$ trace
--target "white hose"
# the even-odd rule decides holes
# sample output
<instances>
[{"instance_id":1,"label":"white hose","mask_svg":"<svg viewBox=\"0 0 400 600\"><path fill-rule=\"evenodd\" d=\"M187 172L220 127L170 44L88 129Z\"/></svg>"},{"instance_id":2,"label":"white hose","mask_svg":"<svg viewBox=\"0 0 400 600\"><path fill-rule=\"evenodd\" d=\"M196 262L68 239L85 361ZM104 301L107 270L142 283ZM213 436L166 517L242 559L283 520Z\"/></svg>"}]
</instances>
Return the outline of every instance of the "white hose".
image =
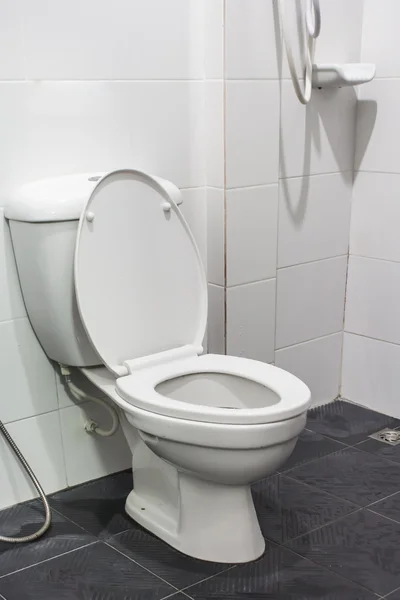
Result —
<instances>
[{"instance_id":1,"label":"white hose","mask_svg":"<svg viewBox=\"0 0 400 600\"><path fill-rule=\"evenodd\" d=\"M100 428L98 424L94 421L92 419L85 424L85 430L89 433L94 433L101 436L106 437L114 435L118 429L119 425L119 417L117 412L107 401L100 398L89 395L84 392L73 383L66 378L66 383L73 396L79 400L85 399L96 403L100 405L108 411L111 417L112 421L111 427L107 430Z\"/></svg>"},{"instance_id":2,"label":"white hose","mask_svg":"<svg viewBox=\"0 0 400 600\"><path fill-rule=\"evenodd\" d=\"M300 102L305 105L310 101L312 90L312 73L315 50L315 41L319 36L321 28L321 13L319 0L307 0L305 19L306 25L304 35L304 88L303 90L297 75L295 67L295 62L290 41L285 22L285 0L278 0L278 7L283 37L291 79L294 87L295 92Z\"/></svg>"}]
</instances>

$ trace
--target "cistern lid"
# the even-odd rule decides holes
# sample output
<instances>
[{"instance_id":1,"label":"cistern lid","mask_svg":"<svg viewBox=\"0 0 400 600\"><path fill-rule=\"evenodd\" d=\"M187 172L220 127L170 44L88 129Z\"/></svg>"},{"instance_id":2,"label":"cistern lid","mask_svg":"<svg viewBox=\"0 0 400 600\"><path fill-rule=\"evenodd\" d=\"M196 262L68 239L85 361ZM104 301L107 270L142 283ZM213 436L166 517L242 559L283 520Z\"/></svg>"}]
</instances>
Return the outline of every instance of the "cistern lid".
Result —
<instances>
[{"instance_id":1,"label":"cistern lid","mask_svg":"<svg viewBox=\"0 0 400 600\"><path fill-rule=\"evenodd\" d=\"M121 366L124 362L189 345L200 347L205 333L207 314L207 284L200 256L193 237L177 205L180 201L180 192L172 183L136 170L125 169L112 172L102 177L86 201L79 224L74 262L76 295L80 314L90 340L106 366L116 374L121 374Z\"/></svg>"}]
</instances>

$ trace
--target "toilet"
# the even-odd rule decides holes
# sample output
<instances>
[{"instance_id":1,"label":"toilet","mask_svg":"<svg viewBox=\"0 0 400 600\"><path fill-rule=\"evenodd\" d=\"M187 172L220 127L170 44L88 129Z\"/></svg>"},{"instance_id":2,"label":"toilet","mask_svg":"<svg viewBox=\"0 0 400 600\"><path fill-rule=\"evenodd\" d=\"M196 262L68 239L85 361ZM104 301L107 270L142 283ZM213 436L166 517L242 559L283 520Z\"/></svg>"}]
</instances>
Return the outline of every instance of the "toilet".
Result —
<instances>
[{"instance_id":1,"label":"toilet","mask_svg":"<svg viewBox=\"0 0 400 600\"><path fill-rule=\"evenodd\" d=\"M79 368L118 408L122 427L132 453L133 488L126 501L126 512L138 523L185 554L208 561L239 563L257 559L265 549L251 494L251 484L280 469L290 455L305 424L306 413L311 401L309 388L295 376L272 365L239 357L205 354L202 346L207 324L207 282L198 249L179 207L182 201L179 190L169 181L129 168L102 174L82 174L35 182L22 187L6 207L23 296L32 325L48 357L61 364Z\"/></svg>"}]
</instances>

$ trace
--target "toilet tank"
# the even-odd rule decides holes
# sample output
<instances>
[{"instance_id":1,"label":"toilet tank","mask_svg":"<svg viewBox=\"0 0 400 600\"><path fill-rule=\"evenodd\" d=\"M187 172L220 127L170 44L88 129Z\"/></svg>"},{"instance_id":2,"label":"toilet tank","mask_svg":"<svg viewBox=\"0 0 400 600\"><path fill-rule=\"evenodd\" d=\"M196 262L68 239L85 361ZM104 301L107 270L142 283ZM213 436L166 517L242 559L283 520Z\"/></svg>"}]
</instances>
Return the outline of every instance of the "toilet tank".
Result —
<instances>
[{"instance_id":1,"label":"toilet tank","mask_svg":"<svg viewBox=\"0 0 400 600\"><path fill-rule=\"evenodd\" d=\"M12 240L21 288L30 322L46 354L52 359L63 364L73 366L94 366L102 363L87 337L78 310L75 295L73 269L75 244L79 218L85 202L102 175L81 174L34 182L22 187L11 200L5 210L5 216L9 220Z\"/></svg>"}]
</instances>

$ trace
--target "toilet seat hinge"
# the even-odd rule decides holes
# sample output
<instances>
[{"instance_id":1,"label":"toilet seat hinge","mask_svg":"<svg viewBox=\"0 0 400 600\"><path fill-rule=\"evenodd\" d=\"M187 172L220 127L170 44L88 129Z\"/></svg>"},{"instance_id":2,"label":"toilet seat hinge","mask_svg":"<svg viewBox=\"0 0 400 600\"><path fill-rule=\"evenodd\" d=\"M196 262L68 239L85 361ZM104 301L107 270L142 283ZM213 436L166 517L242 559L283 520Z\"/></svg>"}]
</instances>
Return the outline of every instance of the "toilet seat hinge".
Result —
<instances>
[{"instance_id":1,"label":"toilet seat hinge","mask_svg":"<svg viewBox=\"0 0 400 600\"><path fill-rule=\"evenodd\" d=\"M168 363L177 360L181 360L187 358L191 358L202 354L203 350L202 346L186 345L176 348L175 348L151 355L137 358L131 360L123 361L122 365L122 369L128 371L124 374L132 374L136 371L141 370L159 365L163 363Z\"/></svg>"}]
</instances>

